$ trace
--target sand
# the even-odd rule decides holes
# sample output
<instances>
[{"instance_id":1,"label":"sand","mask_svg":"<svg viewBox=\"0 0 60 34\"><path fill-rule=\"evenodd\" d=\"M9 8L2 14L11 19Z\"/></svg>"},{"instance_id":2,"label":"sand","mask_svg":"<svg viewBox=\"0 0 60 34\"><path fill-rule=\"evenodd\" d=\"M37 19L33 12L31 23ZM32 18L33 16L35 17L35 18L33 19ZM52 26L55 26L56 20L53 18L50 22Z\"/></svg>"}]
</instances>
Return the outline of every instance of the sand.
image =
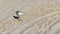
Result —
<instances>
[{"instance_id":1,"label":"sand","mask_svg":"<svg viewBox=\"0 0 60 34\"><path fill-rule=\"evenodd\" d=\"M60 3L59 5L60 1L60 0L0 0L0 34L60 34ZM18 10L19 11L23 11L23 15L21 15L20 19L19 17L20 21L12 17L16 14L14 13Z\"/></svg>"}]
</instances>

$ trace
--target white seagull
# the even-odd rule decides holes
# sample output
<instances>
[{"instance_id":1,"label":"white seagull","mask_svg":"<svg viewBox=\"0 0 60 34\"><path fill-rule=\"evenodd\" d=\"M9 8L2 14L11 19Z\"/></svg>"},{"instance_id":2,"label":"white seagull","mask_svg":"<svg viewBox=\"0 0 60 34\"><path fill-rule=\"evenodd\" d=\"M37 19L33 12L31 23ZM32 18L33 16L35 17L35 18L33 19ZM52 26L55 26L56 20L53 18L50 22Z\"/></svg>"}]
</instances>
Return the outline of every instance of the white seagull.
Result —
<instances>
[{"instance_id":1,"label":"white seagull","mask_svg":"<svg viewBox=\"0 0 60 34\"><path fill-rule=\"evenodd\" d=\"M19 19L22 14L23 14L22 11L16 11L16 16L13 16L14 18L19 20L20 22L20 19Z\"/></svg>"}]
</instances>

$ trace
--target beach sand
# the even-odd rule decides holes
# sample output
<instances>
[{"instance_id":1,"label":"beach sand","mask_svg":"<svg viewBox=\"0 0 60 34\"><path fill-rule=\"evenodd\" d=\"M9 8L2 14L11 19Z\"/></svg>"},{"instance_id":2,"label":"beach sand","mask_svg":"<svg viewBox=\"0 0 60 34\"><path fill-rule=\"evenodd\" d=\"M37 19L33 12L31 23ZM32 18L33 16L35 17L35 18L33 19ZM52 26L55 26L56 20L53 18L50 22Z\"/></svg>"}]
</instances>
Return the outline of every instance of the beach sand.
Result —
<instances>
[{"instance_id":1,"label":"beach sand","mask_svg":"<svg viewBox=\"0 0 60 34\"><path fill-rule=\"evenodd\" d=\"M0 34L60 34L60 26L59 28L60 24L60 3L59 5L60 1L60 0L50 0L52 1L48 0L0 0ZM12 17L14 16L16 11L23 11L23 15L21 15L19 19L20 19L20 21Z\"/></svg>"}]
</instances>

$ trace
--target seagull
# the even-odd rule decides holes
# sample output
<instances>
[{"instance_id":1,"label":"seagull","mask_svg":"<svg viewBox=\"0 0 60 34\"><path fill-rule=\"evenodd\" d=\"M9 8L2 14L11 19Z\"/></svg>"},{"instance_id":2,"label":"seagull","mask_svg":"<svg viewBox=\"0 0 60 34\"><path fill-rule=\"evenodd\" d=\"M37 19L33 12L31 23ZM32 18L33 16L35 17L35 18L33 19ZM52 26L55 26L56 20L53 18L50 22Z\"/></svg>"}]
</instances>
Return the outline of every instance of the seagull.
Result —
<instances>
[{"instance_id":1,"label":"seagull","mask_svg":"<svg viewBox=\"0 0 60 34\"><path fill-rule=\"evenodd\" d=\"M23 14L22 11L16 11L16 16L13 16L14 18L19 20L20 22L20 19L19 19L22 14Z\"/></svg>"}]
</instances>

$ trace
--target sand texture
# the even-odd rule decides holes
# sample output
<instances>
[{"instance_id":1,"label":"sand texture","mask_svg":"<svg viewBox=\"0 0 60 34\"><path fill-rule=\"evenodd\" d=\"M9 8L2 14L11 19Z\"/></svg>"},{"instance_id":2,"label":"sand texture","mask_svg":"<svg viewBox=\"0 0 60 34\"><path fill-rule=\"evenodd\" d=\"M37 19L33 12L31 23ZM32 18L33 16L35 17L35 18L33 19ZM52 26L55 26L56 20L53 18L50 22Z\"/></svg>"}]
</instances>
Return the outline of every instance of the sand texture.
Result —
<instances>
[{"instance_id":1,"label":"sand texture","mask_svg":"<svg viewBox=\"0 0 60 34\"><path fill-rule=\"evenodd\" d=\"M0 0L0 34L60 34L60 0ZM20 21L12 17L14 16L16 11L22 11L23 12L23 16L22 14L20 18L19 17Z\"/></svg>"}]
</instances>

